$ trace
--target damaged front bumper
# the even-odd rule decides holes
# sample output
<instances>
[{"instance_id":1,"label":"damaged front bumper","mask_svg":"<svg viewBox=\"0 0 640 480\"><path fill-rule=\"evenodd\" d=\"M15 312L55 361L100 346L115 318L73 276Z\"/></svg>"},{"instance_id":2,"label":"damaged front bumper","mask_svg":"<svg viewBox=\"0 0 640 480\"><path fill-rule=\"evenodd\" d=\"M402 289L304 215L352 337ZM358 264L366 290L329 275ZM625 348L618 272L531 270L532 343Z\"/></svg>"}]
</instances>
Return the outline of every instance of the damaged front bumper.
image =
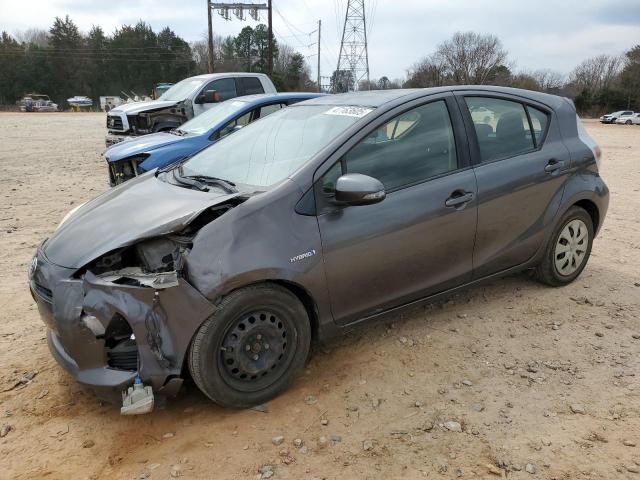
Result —
<instances>
[{"instance_id":1,"label":"damaged front bumper","mask_svg":"<svg viewBox=\"0 0 640 480\"><path fill-rule=\"evenodd\" d=\"M156 284L151 277L136 285L118 283L118 279L133 272L123 272L119 275L101 278L87 271L82 278L73 278L74 270L53 265L39 248L30 272L30 288L41 317L48 328L47 338L49 347L56 361L80 383L93 389L98 397L114 403L121 401L121 392L133 384L137 376L157 394L171 396L177 392L182 383L183 362L192 337L202 322L214 312L216 307L185 280L177 277L168 282L166 274Z\"/></svg>"}]
</instances>

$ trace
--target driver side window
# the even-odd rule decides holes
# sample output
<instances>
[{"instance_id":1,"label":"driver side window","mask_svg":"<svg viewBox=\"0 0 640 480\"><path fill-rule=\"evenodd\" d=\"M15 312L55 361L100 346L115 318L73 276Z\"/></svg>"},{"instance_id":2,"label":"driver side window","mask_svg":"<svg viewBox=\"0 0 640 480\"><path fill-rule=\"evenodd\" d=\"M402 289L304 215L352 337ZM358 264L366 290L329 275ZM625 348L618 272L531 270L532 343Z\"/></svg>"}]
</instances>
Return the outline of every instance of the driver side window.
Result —
<instances>
[{"instance_id":1,"label":"driver side window","mask_svg":"<svg viewBox=\"0 0 640 480\"><path fill-rule=\"evenodd\" d=\"M201 93L210 90L215 90L219 93L221 102L229 99L237 97L236 86L234 78L223 78L209 82L204 88Z\"/></svg>"},{"instance_id":2,"label":"driver side window","mask_svg":"<svg viewBox=\"0 0 640 480\"><path fill-rule=\"evenodd\" d=\"M388 191L419 183L428 179L458 169L458 163L453 130L445 101L441 100L420 106L400 114L372 132L343 157L347 173L360 173L379 179Z\"/></svg>"}]
</instances>

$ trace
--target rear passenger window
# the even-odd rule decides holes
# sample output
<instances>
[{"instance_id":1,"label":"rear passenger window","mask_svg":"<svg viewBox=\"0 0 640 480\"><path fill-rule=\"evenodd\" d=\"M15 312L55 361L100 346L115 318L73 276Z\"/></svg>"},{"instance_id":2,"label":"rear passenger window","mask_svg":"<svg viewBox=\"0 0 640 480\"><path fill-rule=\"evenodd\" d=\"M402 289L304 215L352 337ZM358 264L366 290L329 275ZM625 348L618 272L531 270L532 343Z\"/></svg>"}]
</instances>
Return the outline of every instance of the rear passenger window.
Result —
<instances>
[{"instance_id":1,"label":"rear passenger window","mask_svg":"<svg viewBox=\"0 0 640 480\"><path fill-rule=\"evenodd\" d=\"M539 146L547 126L548 120L548 115L544 112L528 105L527 108L530 118L531 122L531 126L534 134L536 147Z\"/></svg>"},{"instance_id":2,"label":"rear passenger window","mask_svg":"<svg viewBox=\"0 0 640 480\"><path fill-rule=\"evenodd\" d=\"M264 93L264 90L261 83L259 79L254 77L239 77L240 86L245 95L259 94Z\"/></svg>"},{"instance_id":3,"label":"rear passenger window","mask_svg":"<svg viewBox=\"0 0 640 480\"><path fill-rule=\"evenodd\" d=\"M378 179L384 184L386 191L421 182L425 180L457 169L458 165L453 131L445 101L435 101L400 114L371 133L344 156L347 173L361 173Z\"/></svg>"},{"instance_id":4,"label":"rear passenger window","mask_svg":"<svg viewBox=\"0 0 640 480\"><path fill-rule=\"evenodd\" d=\"M473 122L478 140L482 162L487 162L520 154L532 150L535 146L525 108L521 103L500 99L480 97L466 97L465 100Z\"/></svg>"}]
</instances>

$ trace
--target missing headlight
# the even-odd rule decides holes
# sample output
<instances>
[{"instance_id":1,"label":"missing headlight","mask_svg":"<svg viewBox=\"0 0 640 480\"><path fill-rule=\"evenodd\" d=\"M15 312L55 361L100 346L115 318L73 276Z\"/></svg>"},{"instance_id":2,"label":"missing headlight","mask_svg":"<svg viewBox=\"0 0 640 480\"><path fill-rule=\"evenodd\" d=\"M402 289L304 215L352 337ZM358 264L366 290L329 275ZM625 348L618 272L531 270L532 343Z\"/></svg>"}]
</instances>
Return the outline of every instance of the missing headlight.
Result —
<instances>
[{"instance_id":1,"label":"missing headlight","mask_svg":"<svg viewBox=\"0 0 640 480\"><path fill-rule=\"evenodd\" d=\"M143 269L150 273L168 272L174 270L179 270L182 265L182 259L184 251L176 242L167 238L158 238L140 243L135 246L137 256L141 262Z\"/></svg>"},{"instance_id":2,"label":"missing headlight","mask_svg":"<svg viewBox=\"0 0 640 480\"><path fill-rule=\"evenodd\" d=\"M138 165L143 162L148 158L149 154L144 154L109 163L109 173L111 186L119 185L120 184L135 177L141 173L139 170Z\"/></svg>"}]
</instances>

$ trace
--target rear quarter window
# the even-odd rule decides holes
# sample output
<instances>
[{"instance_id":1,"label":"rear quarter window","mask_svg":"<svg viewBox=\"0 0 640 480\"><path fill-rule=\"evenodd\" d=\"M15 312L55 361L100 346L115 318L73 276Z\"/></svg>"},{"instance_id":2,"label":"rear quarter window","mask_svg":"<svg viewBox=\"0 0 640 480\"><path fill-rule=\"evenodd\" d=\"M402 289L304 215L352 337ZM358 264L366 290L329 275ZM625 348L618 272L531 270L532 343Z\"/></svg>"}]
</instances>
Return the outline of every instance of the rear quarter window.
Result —
<instances>
[{"instance_id":1,"label":"rear quarter window","mask_svg":"<svg viewBox=\"0 0 640 480\"><path fill-rule=\"evenodd\" d=\"M538 148L543 140L547 127L549 121L549 117L547 113L540 110L531 106L527 106L527 108L531 122L531 126L535 139L535 143Z\"/></svg>"}]
</instances>

